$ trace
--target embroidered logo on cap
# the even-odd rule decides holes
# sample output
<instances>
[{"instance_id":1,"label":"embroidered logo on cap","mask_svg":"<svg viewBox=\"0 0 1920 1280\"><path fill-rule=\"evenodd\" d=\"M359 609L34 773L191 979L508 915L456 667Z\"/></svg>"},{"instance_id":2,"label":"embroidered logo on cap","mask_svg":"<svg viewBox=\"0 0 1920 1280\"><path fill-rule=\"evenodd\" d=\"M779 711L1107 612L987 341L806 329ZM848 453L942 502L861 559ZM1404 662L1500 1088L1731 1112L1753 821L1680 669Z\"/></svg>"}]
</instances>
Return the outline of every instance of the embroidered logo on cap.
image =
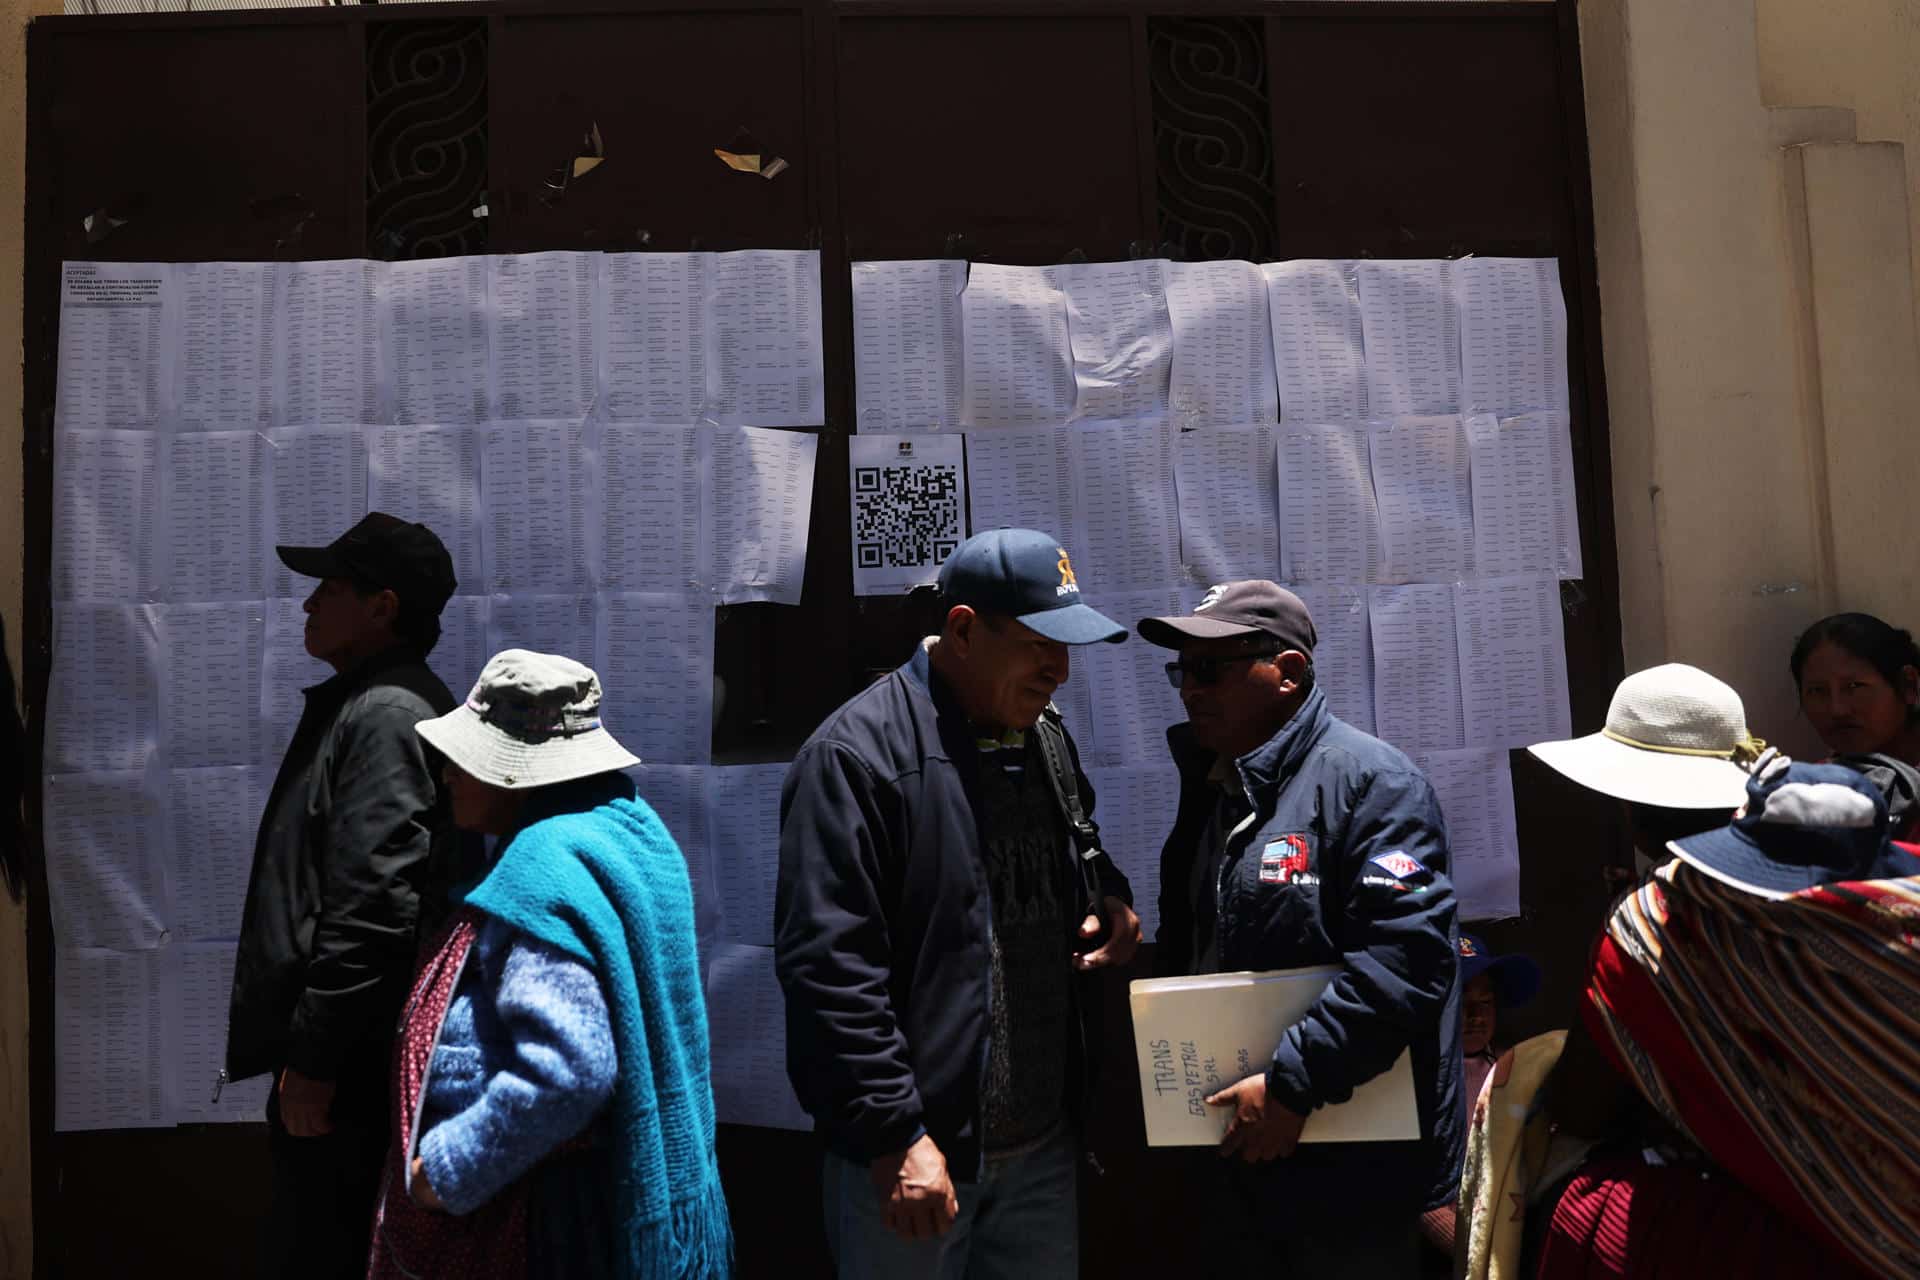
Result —
<instances>
[{"instance_id":1,"label":"embroidered logo on cap","mask_svg":"<svg viewBox=\"0 0 1920 1280\"><path fill-rule=\"evenodd\" d=\"M1064 548L1056 547L1056 551L1059 557L1057 567L1061 577L1060 585L1056 589L1056 595L1078 594L1077 579L1069 561L1068 554Z\"/></svg>"},{"instance_id":2,"label":"embroidered logo on cap","mask_svg":"<svg viewBox=\"0 0 1920 1280\"><path fill-rule=\"evenodd\" d=\"M1216 584L1210 588L1202 600L1195 608L1194 613L1200 613L1205 612L1218 603L1227 590L1226 584Z\"/></svg>"}]
</instances>

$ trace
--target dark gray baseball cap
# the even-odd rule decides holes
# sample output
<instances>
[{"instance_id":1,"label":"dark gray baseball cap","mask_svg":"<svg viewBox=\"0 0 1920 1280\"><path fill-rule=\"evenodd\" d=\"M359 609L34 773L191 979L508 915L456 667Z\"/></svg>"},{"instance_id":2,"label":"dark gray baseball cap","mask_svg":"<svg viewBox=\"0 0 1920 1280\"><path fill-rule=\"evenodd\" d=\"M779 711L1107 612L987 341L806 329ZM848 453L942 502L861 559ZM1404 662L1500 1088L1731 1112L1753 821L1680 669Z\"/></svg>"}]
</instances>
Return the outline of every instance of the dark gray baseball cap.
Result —
<instances>
[{"instance_id":1,"label":"dark gray baseball cap","mask_svg":"<svg viewBox=\"0 0 1920 1280\"><path fill-rule=\"evenodd\" d=\"M1190 616L1144 618L1136 625L1139 636L1154 645L1178 650L1191 641L1266 633L1279 642L1282 650L1295 650L1311 655L1317 641L1317 633L1306 605L1294 594L1267 580L1245 580L1214 585Z\"/></svg>"}]
</instances>

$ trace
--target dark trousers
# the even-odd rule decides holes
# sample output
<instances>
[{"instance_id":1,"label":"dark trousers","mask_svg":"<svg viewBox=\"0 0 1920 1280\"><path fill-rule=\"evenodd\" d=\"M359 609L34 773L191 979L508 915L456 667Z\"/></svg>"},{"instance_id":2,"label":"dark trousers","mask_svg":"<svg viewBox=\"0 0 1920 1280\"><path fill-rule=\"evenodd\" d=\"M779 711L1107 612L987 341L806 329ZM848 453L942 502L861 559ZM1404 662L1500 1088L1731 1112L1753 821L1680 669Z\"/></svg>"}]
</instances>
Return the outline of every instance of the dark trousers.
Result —
<instances>
[{"instance_id":1,"label":"dark trousers","mask_svg":"<svg viewBox=\"0 0 1920 1280\"><path fill-rule=\"evenodd\" d=\"M390 1123L385 1074L362 1071L339 1081L331 1113L332 1132L318 1137L295 1137L288 1133L281 1120L278 1103L278 1075L267 1106L271 1168L271 1201L261 1240L260 1276L328 1280L366 1276L373 1215L388 1149Z\"/></svg>"},{"instance_id":2,"label":"dark trousers","mask_svg":"<svg viewBox=\"0 0 1920 1280\"><path fill-rule=\"evenodd\" d=\"M1252 1280L1257 1277L1285 1280L1337 1277L1341 1280L1419 1280L1425 1273L1419 1229L1420 1211L1409 1202L1371 1194L1364 1178L1344 1186L1339 1206L1326 1204L1323 1194L1332 1188L1316 1187L1299 1198L1320 1203L1300 1204L1293 1213L1285 1208L1287 1197L1274 1195L1274 1184L1288 1172L1281 1166L1252 1170L1235 1162L1223 1161L1209 1152L1207 1229L1202 1242L1202 1275L1212 1280Z\"/></svg>"}]
</instances>

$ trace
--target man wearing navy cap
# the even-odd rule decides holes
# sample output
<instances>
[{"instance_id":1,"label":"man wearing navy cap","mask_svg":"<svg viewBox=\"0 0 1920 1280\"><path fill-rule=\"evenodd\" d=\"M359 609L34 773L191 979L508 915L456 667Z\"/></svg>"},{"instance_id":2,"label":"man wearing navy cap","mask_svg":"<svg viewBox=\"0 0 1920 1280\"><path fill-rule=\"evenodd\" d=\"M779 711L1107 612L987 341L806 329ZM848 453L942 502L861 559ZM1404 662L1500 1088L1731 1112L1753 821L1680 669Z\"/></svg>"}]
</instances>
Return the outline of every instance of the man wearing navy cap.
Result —
<instances>
[{"instance_id":1,"label":"man wearing navy cap","mask_svg":"<svg viewBox=\"0 0 1920 1280\"><path fill-rule=\"evenodd\" d=\"M1140 935L1127 881L1098 846L1090 821L1075 826L1094 798L1050 698L1069 677L1071 645L1124 641L1127 631L1086 604L1066 550L1048 534L1006 528L972 536L952 553L938 577L944 624L905 665L846 702L802 747L785 778L775 923L777 972L786 997L788 1076L828 1148L823 1174L827 1232L842 1277L1071 1277L1078 1274L1076 1178L1080 1108L1090 1097L1093 998L1084 975L1131 959Z\"/></svg>"},{"instance_id":2,"label":"man wearing navy cap","mask_svg":"<svg viewBox=\"0 0 1920 1280\"><path fill-rule=\"evenodd\" d=\"M275 1276L363 1276L373 1208L389 1132L388 1072L395 1022L411 976L423 883L456 846L437 780L438 769L413 726L452 710L456 700L425 663L440 634L439 615L457 585L448 551L427 527L376 511L325 547L278 546L279 557L292 572L320 580L305 602L305 650L336 673L304 691L305 705L261 819L236 953L224 1080L274 1073L267 1111L273 1183L260 1273Z\"/></svg>"},{"instance_id":3,"label":"man wearing navy cap","mask_svg":"<svg viewBox=\"0 0 1920 1280\"><path fill-rule=\"evenodd\" d=\"M1163 852L1156 970L1168 974L1331 966L1338 971L1311 1009L1284 1034L1269 1063L1207 1101L1231 1112L1211 1203L1218 1219L1202 1241L1202 1273L1398 1277L1418 1273L1421 1213L1456 1197L1463 1146L1455 907L1444 826L1431 785L1400 751L1334 717L1313 677L1316 628L1303 601L1271 581L1251 580L1215 585L1190 616L1142 619L1139 636L1180 655L1166 668L1188 716L1167 735L1182 781L1179 811ZM1298 1144L1307 1116L1392 1067L1410 1053L1422 1137L1402 1142Z\"/></svg>"}]
</instances>

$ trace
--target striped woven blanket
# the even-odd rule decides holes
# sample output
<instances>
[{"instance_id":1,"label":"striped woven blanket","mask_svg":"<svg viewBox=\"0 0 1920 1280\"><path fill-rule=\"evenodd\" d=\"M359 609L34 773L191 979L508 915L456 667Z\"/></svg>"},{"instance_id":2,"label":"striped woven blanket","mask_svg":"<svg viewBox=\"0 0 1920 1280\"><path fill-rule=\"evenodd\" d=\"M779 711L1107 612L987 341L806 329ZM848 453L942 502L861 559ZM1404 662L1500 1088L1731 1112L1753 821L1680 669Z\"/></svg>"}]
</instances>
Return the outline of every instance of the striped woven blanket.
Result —
<instances>
[{"instance_id":1,"label":"striped woven blanket","mask_svg":"<svg viewBox=\"0 0 1920 1280\"><path fill-rule=\"evenodd\" d=\"M1651 1103L1752 1190L1872 1271L1889 1276L1920 1276L1920 879L1835 883L1773 901L1746 894L1674 861L1617 908L1596 952L1587 1018L1595 1036Z\"/></svg>"}]
</instances>

